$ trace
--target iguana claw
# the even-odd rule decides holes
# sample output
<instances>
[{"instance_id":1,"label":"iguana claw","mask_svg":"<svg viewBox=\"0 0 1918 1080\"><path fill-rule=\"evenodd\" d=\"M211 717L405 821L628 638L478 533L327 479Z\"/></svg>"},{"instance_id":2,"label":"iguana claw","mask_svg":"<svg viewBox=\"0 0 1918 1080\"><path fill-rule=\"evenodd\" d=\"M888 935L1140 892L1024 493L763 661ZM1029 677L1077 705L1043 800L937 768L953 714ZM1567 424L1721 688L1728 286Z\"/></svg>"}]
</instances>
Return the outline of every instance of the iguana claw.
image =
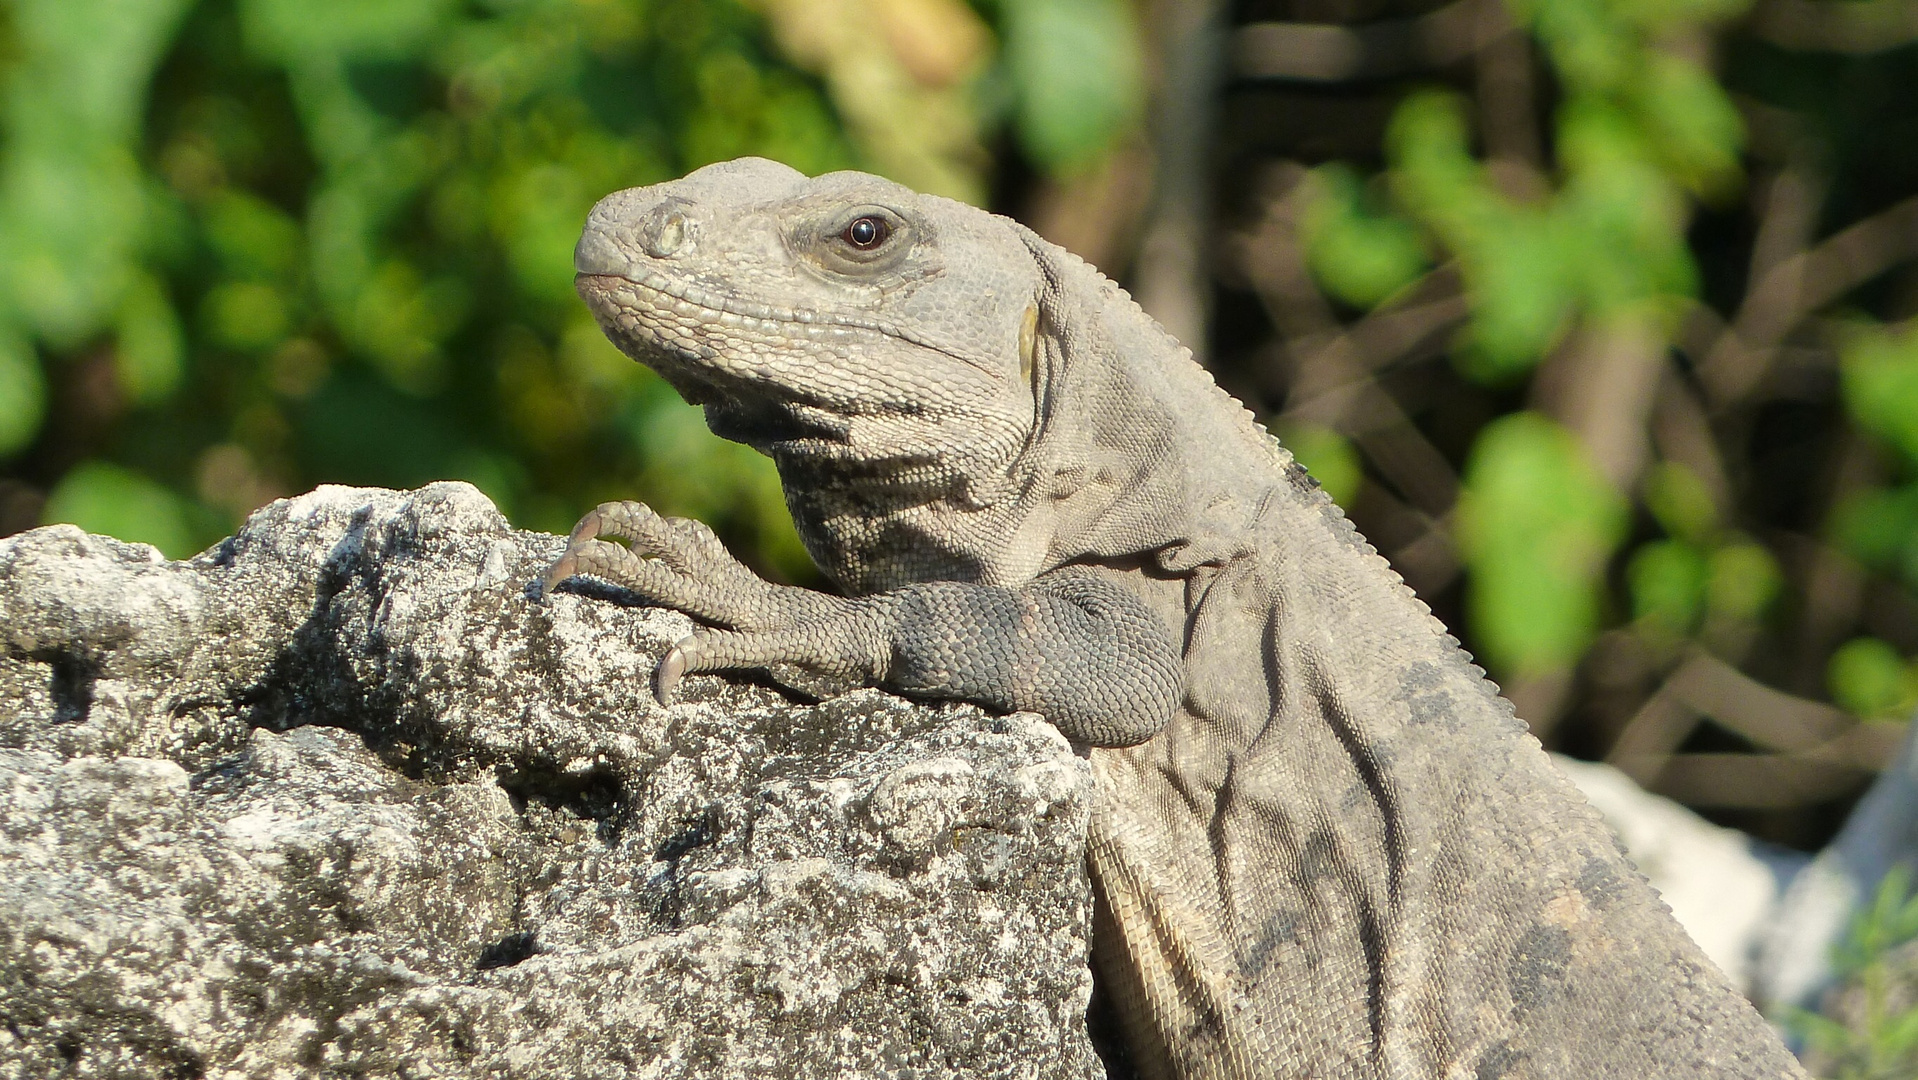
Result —
<instances>
[{"instance_id":1,"label":"iguana claw","mask_svg":"<svg viewBox=\"0 0 1918 1080\"><path fill-rule=\"evenodd\" d=\"M569 548L543 575L541 581L541 601L550 599L557 585L574 576L578 573L577 561L574 552Z\"/></svg>"},{"instance_id":2,"label":"iguana claw","mask_svg":"<svg viewBox=\"0 0 1918 1080\"><path fill-rule=\"evenodd\" d=\"M654 697L662 707L670 707L674 702L677 686L688 665L688 659L681 646L690 642L690 638L671 648L661 660L656 670L654 680Z\"/></svg>"}]
</instances>

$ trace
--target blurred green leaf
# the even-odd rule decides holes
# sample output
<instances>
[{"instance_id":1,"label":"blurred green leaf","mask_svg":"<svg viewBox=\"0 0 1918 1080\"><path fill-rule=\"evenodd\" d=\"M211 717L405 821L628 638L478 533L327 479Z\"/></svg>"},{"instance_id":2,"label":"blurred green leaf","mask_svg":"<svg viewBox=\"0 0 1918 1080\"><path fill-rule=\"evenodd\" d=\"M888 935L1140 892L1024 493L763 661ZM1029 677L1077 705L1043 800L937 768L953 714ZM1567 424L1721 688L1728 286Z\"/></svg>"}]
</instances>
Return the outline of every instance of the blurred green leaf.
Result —
<instances>
[{"instance_id":1,"label":"blurred green leaf","mask_svg":"<svg viewBox=\"0 0 1918 1080\"><path fill-rule=\"evenodd\" d=\"M1302 423L1284 423L1276 431L1281 441L1335 502L1348 507L1358 494L1363 481L1363 469L1358 453L1349 441L1337 432L1321 425Z\"/></svg>"},{"instance_id":2,"label":"blurred green leaf","mask_svg":"<svg viewBox=\"0 0 1918 1080\"><path fill-rule=\"evenodd\" d=\"M1669 539L1644 543L1634 552L1627 566L1627 580L1632 600L1634 618L1661 633L1674 637L1688 636L1697 626L1704 610L1710 569L1706 556L1694 545L1684 540Z\"/></svg>"},{"instance_id":3,"label":"blurred green leaf","mask_svg":"<svg viewBox=\"0 0 1918 1080\"><path fill-rule=\"evenodd\" d=\"M1620 17L1654 34L1687 24L1710 24L1728 21L1745 13L1752 5L1752 0L1609 0Z\"/></svg>"},{"instance_id":4,"label":"blurred green leaf","mask_svg":"<svg viewBox=\"0 0 1918 1080\"><path fill-rule=\"evenodd\" d=\"M393 386L423 396L438 391L446 376L446 358L440 346L466 317L469 300L466 283L454 275L444 275L424 282L415 266L399 257L387 260L363 285L356 298L347 327L353 338Z\"/></svg>"},{"instance_id":5,"label":"blurred green leaf","mask_svg":"<svg viewBox=\"0 0 1918 1080\"><path fill-rule=\"evenodd\" d=\"M285 298L273 285L248 282L231 282L219 286L208 292L203 300L202 315L208 337L215 343L224 347L244 351L262 350L282 340L290 330L290 319Z\"/></svg>"},{"instance_id":6,"label":"blurred green leaf","mask_svg":"<svg viewBox=\"0 0 1918 1080\"><path fill-rule=\"evenodd\" d=\"M1617 19L1607 0L1508 0L1507 6L1517 20L1529 23L1551 56L1554 68L1573 93L1611 90L1620 87L1633 74L1636 46L1629 24Z\"/></svg>"},{"instance_id":7,"label":"blurred green leaf","mask_svg":"<svg viewBox=\"0 0 1918 1080\"><path fill-rule=\"evenodd\" d=\"M1862 637L1848 642L1834 652L1827 667L1827 683L1833 699L1841 707L1865 719L1903 720L1918 703L1918 672L1902 658L1891 644L1878 638Z\"/></svg>"},{"instance_id":8,"label":"blurred green leaf","mask_svg":"<svg viewBox=\"0 0 1918 1080\"><path fill-rule=\"evenodd\" d=\"M143 238L147 193L132 149L148 79L186 6L185 0L14 0L11 12L21 58L4 80L4 156L0 156L0 286L33 331L62 345L73 345L111 319L136 276L133 258Z\"/></svg>"},{"instance_id":9,"label":"blurred green leaf","mask_svg":"<svg viewBox=\"0 0 1918 1080\"><path fill-rule=\"evenodd\" d=\"M1622 538L1628 521L1623 501L1590 464L1575 437L1554 422L1535 413L1519 412L1495 420L1481 432L1468 459L1457 516L1458 540L1471 572L1467 585L1467 614L1489 667L1522 677L1565 668L1577 660L1598 628L1603 568Z\"/></svg>"},{"instance_id":10,"label":"blurred green leaf","mask_svg":"<svg viewBox=\"0 0 1918 1080\"><path fill-rule=\"evenodd\" d=\"M1414 215L1431 223L1452 244L1483 231L1499 207L1484 183L1481 169L1468 153L1469 135L1462 99L1453 94L1425 90L1408 96L1394 113L1386 134L1385 149L1392 168L1390 176L1393 192Z\"/></svg>"},{"instance_id":11,"label":"blurred green leaf","mask_svg":"<svg viewBox=\"0 0 1918 1080\"><path fill-rule=\"evenodd\" d=\"M1140 51L1131 6L1121 0L1003 0L1000 7L1005 61L1017 89L1017 132L1028 155L1047 171L1061 176L1083 168L1107 150L1115 138L1133 123L1143 104L1143 83L1139 63Z\"/></svg>"},{"instance_id":12,"label":"blurred green leaf","mask_svg":"<svg viewBox=\"0 0 1918 1080\"><path fill-rule=\"evenodd\" d=\"M1894 489L1867 489L1848 496L1834 510L1831 531L1838 545L1860 561L1875 569L1902 577L1914 587L1918 587L1918 482Z\"/></svg>"},{"instance_id":13,"label":"blurred green leaf","mask_svg":"<svg viewBox=\"0 0 1918 1080\"><path fill-rule=\"evenodd\" d=\"M310 0L242 0L240 7L249 47L261 53L289 62L307 60L317 54L349 54L363 56L407 55L456 7L455 0L332 0L318 5Z\"/></svg>"},{"instance_id":14,"label":"blurred green leaf","mask_svg":"<svg viewBox=\"0 0 1918 1080\"><path fill-rule=\"evenodd\" d=\"M106 462L90 461L70 469L49 495L42 514L43 523L71 523L89 532L113 536L123 540L151 544L170 558L184 558L195 552L188 510L183 500L166 487L142 475Z\"/></svg>"},{"instance_id":15,"label":"blurred green leaf","mask_svg":"<svg viewBox=\"0 0 1918 1080\"><path fill-rule=\"evenodd\" d=\"M1507 384L1527 373L1561 337L1576 303L1571 273L1579 262L1567 258L1556 223L1531 212L1516 212L1506 216L1494 227L1464 239L1471 247L1461 249L1461 262L1468 268L1474 310L1472 320L1455 356L1461 372L1488 385Z\"/></svg>"},{"instance_id":16,"label":"blurred green leaf","mask_svg":"<svg viewBox=\"0 0 1918 1080\"><path fill-rule=\"evenodd\" d=\"M1655 463L1647 472L1642 491L1645 505L1668 535L1698 544L1706 544L1717 527L1717 511L1709 490L1701 479L1686 466L1669 461Z\"/></svg>"},{"instance_id":17,"label":"blurred green leaf","mask_svg":"<svg viewBox=\"0 0 1918 1080\"><path fill-rule=\"evenodd\" d=\"M1741 175L1739 156L1743 146L1743 124L1734 105L1713 76L1690 59L1655 51L1649 55L1644 78L1633 83L1631 101L1647 122L1653 142L1679 182L1698 194L1724 193Z\"/></svg>"},{"instance_id":18,"label":"blurred green leaf","mask_svg":"<svg viewBox=\"0 0 1918 1080\"><path fill-rule=\"evenodd\" d=\"M1918 329L1908 327L1889 331L1865 330L1854 333L1844 347L1841 367L1843 392L1849 409L1862 427L1895 446L1912 462L1918 465Z\"/></svg>"},{"instance_id":19,"label":"blurred green leaf","mask_svg":"<svg viewBox=\"0 0 1918 1080\"><path fill-rule=\"evenodd\" d=\"M1363 188L1351 170L1339 164L1314 170L1311 195L1302 222L1307 262L1314 275L1333 295L1353 306L1370 309L1416 279L1430 265L1417 231L1409 221L1366 205Z\"/></svg>"},{"instance_id":20,"label":"blurred green leaf","mask_svg":"<svg viewBox=\"0 0 1918 1080\"><path fill-rule=\"evenodd\" d=\"M47 389L36 352L27 341L4 324L0 324L0 459L14 454L31 442L38 432L46 410Z\"/></svg>"},{"instance_id":21,"label":"blurred green leaf","mask_svg":"<svg viewBox=\"0 0 1918 1080\"><path fill-rule=\"evenodd\" d=\"M149 405L168 399L180 386L184 378L185 348L183 328L161 284L150 276L142 275L129 291L120 313L114 357L117 380L131 403Z\"/></svg>"},{"instance_id":22,"label":"blurred green leaf","mask_svg":"<svg viewBox=\"0 0 1918 1080\"><path fill-rule=\"evenodd\" d=\"M1770 552L1757 543L1742 542L1724 545L1712 552L1709 558L1709 584L1707 592L1707 606L1714 617L1740 622L1755 621L1769 608L1783 590L1785 577Z\"/></svg>"},{"instance_id":23,"label":"blurred green leaf","mask_svg":"<svg viewBox=\"0 0 1918 1080\"><path fill-rule=\"evenodd\" d=\"M53 80L39 87L58 98L59 123L76 125L71 135L115 141L132 138L140 118L146 83L186 9L188 0L10 0L12 28L25 61L16 76L24 81Z\"/></svg>"},{"instance_id":24,"label":"blurred green leaf","mask_svg":"<svg viewBox=\"0 0 1918 1080\"><path fill-rule=\"evenodd\" d=\"M574 301L572 252L591 206L600 193L594 193L579 172L557 163L534 164L502 177L496 184L489 206L494 231L505 246L518 281L529 294L570 307Z\"/></svg>"},{"instance_id":25,"label":"blurred green leaf","mask_svg":"<svg viewBox=\"0 0 1918 1080\"><path fill-rule=\"evenodd\" d=\"M250 192L226 188L209 199L203 211L203 233L229 275L242 279L289 282L300 266L301 232L299 224L277 207Z\"/></svg>"}]
</instances>

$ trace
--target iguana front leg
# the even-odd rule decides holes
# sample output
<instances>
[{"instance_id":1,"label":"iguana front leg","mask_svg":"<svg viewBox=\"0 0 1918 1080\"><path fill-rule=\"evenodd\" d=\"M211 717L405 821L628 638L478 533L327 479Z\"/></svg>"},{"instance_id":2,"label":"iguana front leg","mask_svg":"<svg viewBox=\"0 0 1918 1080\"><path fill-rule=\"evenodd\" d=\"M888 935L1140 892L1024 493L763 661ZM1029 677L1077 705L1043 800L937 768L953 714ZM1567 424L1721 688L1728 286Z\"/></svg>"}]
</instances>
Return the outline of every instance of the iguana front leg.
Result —
<instances>
[{"instance_id":1,"label":"iguana front leg","mask_svg":"<svg viewBox=\"0 0 1918 1080\"><path fill-rule=\"evenodd\" d=\"M918 698L971 701L1001 711L1032 711L1044 715L1069 738L1101 747L1131 745L1152 737L1171 719L1183 693L1183 664L1172 634L1141 600L1102 571L1086 567L1062 568L1017 589L937 580L852 599L764 581L733 557L704 524L662 517L640 503L608 503L584 517L545 579L547 590L575 574L592 574L632 590L649 602L682 611L715 628L698 630L668 651L655 674L655 693L669 703L681 676L692 673L763 668L785 686L818 697L869 684ZM626 539L630 548L601 538Z\"/></svg>"}]
</instances>

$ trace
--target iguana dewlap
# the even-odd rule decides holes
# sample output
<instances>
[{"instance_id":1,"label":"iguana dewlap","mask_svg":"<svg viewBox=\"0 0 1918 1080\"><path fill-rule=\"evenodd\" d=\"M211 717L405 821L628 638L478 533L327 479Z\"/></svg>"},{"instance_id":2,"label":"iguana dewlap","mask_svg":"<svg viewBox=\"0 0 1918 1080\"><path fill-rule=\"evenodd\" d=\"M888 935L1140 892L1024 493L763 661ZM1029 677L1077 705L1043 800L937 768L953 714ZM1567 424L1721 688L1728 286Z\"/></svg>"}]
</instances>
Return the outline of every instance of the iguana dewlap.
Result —
<instances>
[{"instance_id":1,"label":"iguana dewlap","mask_svg":"<svg viewBox=\"0 0 1918 1080\"><path fill-rule=\"evenodd\" d=\"M806 547L843 596L766 583L732 559L704 527L625 502L587 515L548 580L596 573L708 624L661 662L662 698L684 673L758 668L807 693L861 684L1042 714L1089 750L1102 795L1087 842L1096 891L1095 966L1120 1011L1134 1062L1146 1077L1801 1077L1776 1035L1700 953L1477 668L1291 458L1114 284L1013 221L856 172L809 178L771 161L742 159L606 198L594 209L576 253L579 290L612 340L704 409L712 430L772 456Z\"/></svg>"}]
</instances>

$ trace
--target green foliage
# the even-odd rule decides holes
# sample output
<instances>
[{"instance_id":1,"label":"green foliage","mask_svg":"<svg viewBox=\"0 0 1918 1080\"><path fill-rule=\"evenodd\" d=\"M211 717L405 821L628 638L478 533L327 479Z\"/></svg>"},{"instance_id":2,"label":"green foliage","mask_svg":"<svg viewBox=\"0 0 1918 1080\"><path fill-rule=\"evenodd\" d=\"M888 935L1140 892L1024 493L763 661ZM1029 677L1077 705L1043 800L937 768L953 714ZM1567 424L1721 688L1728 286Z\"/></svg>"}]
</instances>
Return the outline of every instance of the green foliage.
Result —
<instances>
[{"instance_id":1,"label":"green foliage","mask_svg":"<svg viewBox=\"0 0 1918 1080\"><path fill-rule=\"evenodd\" d=\"M1327 494L1342 505L1348 505L1357 496L1363 480L1362 466L1358 453L1349 441L1335 431L1320 425L1304 423L1285 423L1277 431L1282 443L1308 471Z\"/></svg>"},{"instance_id":2,"label":"green foliage","mask_svg":"<svg viewBox=\"0 0 1918 1080\"><path fill-rule=\"evenodd\" d=\"M946 188L979 188L967 86L992 55L990 32L962 2L893 6L930 24L852 27L848 47L797 68L762 16L775 5L731 0L15 0L0 6L0 462L54 490L44 513L185 554L211 541L261 501L326 481L407 486L445 477L472 480L524 526L564 531L585 507L612 497L646 497L666 512L706 516L765 569L789 576L810 574L769 461L709 435L697 411L607 344L572 292L571 251L592 201L618 188L664 180L716 160L757 153L814 173L856 166L947 177ZM1007 114L1042 167L1081 169L1135 122L1142 90L1136 28L1121 0L1052 0L997 6ZM887 50L888 93L963 132L927 137L931 166L886 144L869 88L875 49ZM42 431L53 397L88 403L61 431Z\"/></svg>"},{"instance_id":3,"label":"green foliage","mask_svg":"<svg viewBox=\"0 0 1918 1080\"><path fill-rule=\"evenodd\" d=\"M1493 384L1526 374L1560 339L1576 317L1600 322L1669 312L1693 291L1696 273L1680 229L1685 204L1679 179L1664 170L1659 136L1644 119L1603 93L1575 95L1560 109L1558 131L1562 177L1558 190L1542 200L1519 200L1499 190L1487 170L1470 156L1463 104L1453 95L1428 93L1409 98L1395 116L1386 144L1393 189L1405 210L1456 256L1472 301L1472 320L1454 355L1466 375Z\"/></svg>"},{"instance_id":4,"label":"green foliage","mask_svg":"<svg viewBox=\"0 0 1918 1080\"><path fill-rule=\"evenodd\" d=\"M95 461L82 464L69 471L50 495L45 509L46 521L72 523L89 532L108 534L129 541L152 544L171 558L184 558L195 550L188 508L169 489L132 471L108 463Z\"/></svg>"},{"instance_id":5,"label":"green foliage","mask_svg":"<svg viewBox=\"0 0 1918 1080\"><path fill-rule=\"evenodd\" d=\"M1736 623L1752 623L1766 612L1783 590L1784 577L1775 559L1766 548L1754 542L1733 540L1719 545L1710 554L1707 587L1707 610L1715 618Z\"/></svg>"},{"instance_id":6,"label":"green foliage","mask_svg":"<svg viewBox=\"0 0 1918 1080\"><path fill-rule=\"evenodd\" d=\"M1623 536L1627 522L1623 501L1589 463L1579 442L1560 426L1539 414L1520 411L1493 422L1480 435L1466 466L1458 512L1458 540L1469 570L1467 605L1482 653L1495 669L1524 677L1567 667L1581 656L1599 626L1604 566Z\"/></svg>"},{"instance_id":7,"label":"green foliage","mask_svg":"<svg viewBox=\"0 0 1918 1080\"><path fill-rule=\"evenodd\" d=\"M1864 329L1854 334L1845 350L1841 369L1845 401L1860 427L1893 445L1907 460L1918 464L1918 329L1910 326L1895 330Z\"/></svg>"},{"instance_id":8,"label":"green foliage","mask_svg":"<svg viewBox=\"0 0 1918 1080\"><path fill-rule=\"evenodd\" d=\"M1711 568L1706 556L1696 544L1681 539L1668 539L1645 543L1634 550L1627 567L1627 577L1635 619L1653 633L1675 638L1690 635L1703 619Z\"/></svg>"},{"instance_id":9,"label":"green foliage","mask_svg":"<svg viewBox=\"0 0 1918 1080\"><path fill-rule=\"evenodd\" d=\"M1885 328L1866 325L1853 328L1842 351L1841 384L1848 412L1859 427L1889 446L1909 474L1918 473L1918 330L1910 326ZM1868 567L1918 588L1918 479L1904 484L1867 488L1850 494L1834 508L1829 530L1837 544Z\"/></svg>"},{"instance_id":10,"label":"green foliage","mask_svg":"<svg viewBox=\"0 0 1918 1080\"><path fill-rule=\"evenodd\" d=\"M1893 999L1897 975L1892 966L1898 949L1918 937L1918 897L1912 891L1910 870L1899 865L1885 875L1869 905L1855 916L1844 940L1833 951L1836 974L1849 984L1847 997L1852 998L1844 1020L1800 1010L1786 1016L1786 1023L1804 1037L1815 1059L1827 1064L1827 1080L1905 1080L1918 1072L1918 1005L1900 1004Z\"/></svg>"},{"instance_id":11,"label":"green foliage","mask_svg":"<svg viewBox=\"0 0 1918 1080\"><path fill-rule=\"evenodd\" d=\"M16 451L28 444L38 431L45 412L47 391L43 374L29 343L9 327L0 324L0 456Z\"/></svg>"},{"instance_id":12,"label":"green foliage","mask_svg":"<svg viewBox=\"0 0 1918 1080\"><path fill-rule=\"evenodd\" d=\"M1687 467L1671 462L1659 462L1649 470L1643 483L1643 500L1646 507L1667 534L1694 544L1705 544L1715 535L1718 525L1718 512L1703 481Z\"/></svg>"},{"instance_id":13,"label":"green foliage","mask_svg":"<svg viewBox=\"0 0 1918 1080\"><path fill-rule=\"evenodd\" d=\"M1709 71L1658 44L1671 27L1730 17L1742 4L1645 5L1607 0L1558 0L1510 5L1544 45L1566 93L1557 115L1558 174L1552 191L1521 198L1505 190L1472 155L1463 102L1452 94L1416 93L1399 107L1386 142L1389 175L1403 215L1425 227L1457 259L1472 300L1472 319L1454 354L1463 372L1493 385L1522 376L1555 346L1574 320L1668 315L1695 290L1696 271L1684 241L1685 195L1725 193L1738 181L1742 130L1735 108ZM1354 302L1380 302L1390 290L1350 288L1351 269L1320 259L1314 265L1326 287ZM1338 222L1351 198L1338 184L1327 184L1318 197L1315 215ZM1382 260L1393 240L1376 224L1349 258Z\"/></svg>"},{"instance_id":14,"label":"green foliage","mask_svg":"<svg viewBox=\"0 0 1918 1080\"><path fill-rule=\"evenodd\" d=\"M1831 525L1832 536L1841 547L1867 566L1903 579L1911 587L1918 588L1918 482L1894 488L1871 488L1850 495L1834 509Z\"/></svg>"},{"instance_id":15,"label":"green foliage","mask_svg":"<svg viewBox=\"0 0 1918 1080\"><path fill-rule=\"evenodd\" d=\"M0 323L69 345L108 325L135 282L134 256L147 233L150 195L134 155L145 85L185 10L185 0L15 0L11 13L17 58L4 73L4 157L0 164Z\"/></svg>"},{"instance_id":16,"label":"green foliage","mask_svg":"<svg viewBox=\"0 0 1918 1080\"><path fill-rule=\"evenodd\" d=\"M1106 151L1116 138L1135 123L1143 103L1143 79L1140 67L1140 46L1131 6L1121 0L997 0L989 5L996 11L1003 40L1004 76L1010 84L1017 134L1028 157L1048 172L1064 176L1082 170Z\"/></svg>"},{"instance_id":17,"label":"green foliage","mask_svg":"<svg viewBox=\"0 0 1918 1080\"><path fill-rule=\"evenodd\" d=\"M1897 721L1907 720L1918 705L1918 663L1906 661L1890 643L1874 637L1862 637L1851 640L1834 652L1828 664L1827 681L1833 702L1865 719Z\"/></svg>"},{"instance_id":18,"label":"green foliage","mask_svg":"<svg viewBox=\"0 0 1918 1080\"><path fill-rule=\"evenodd\" d=\"M1355 174L1348 167L1334 164L1314 170L1315 195L1308 202L1302 225L1308 266L1322 285L1337 298L1360 308L1372 308L1417 278L1430 265L1417 229L1402 217L1381 210L1367 196Z\"/></svg>"},{"instance_id":19,"label":"green foliage","mask_svg":"<svg viewBox=\"0 0 1918 1080\"><path fill-rule=\"evenodd\" d=\"M1337 165L1317 170L1305 220L1309 264L1328 293L1364 308L1386 303L1431 261L1455 264L1470 303L1469 320L1452 345L1452 360L1465 377L1493 388L1515 384L1575 334L1600 340L1625 330L1666 345L1700 284L1685 232L1694 199L1719 200L1738 190L1744 137L1739 114L1714 75L1675 43L1743 12L1745 0L1510 0L1512 16L1541 44L1558 89L1550 164L1526 163L1492 146L1481 161L1463 97L1447 91L1414 92L1399 105L1386 134L1385 206L1367 204L1363 182ZM1520 413L1487 425L1470 451L1456 527L1468 568L1467 615L1478 647L1494 671L1524 675L1575 663L1603 619L1604 569L1625 534L1624 502L1577 455L1572 437ZM1783 587L1783 574L1766 549L1725 528L1701 480L1676 466L1659 465L1645 482L1644 504L1667 534L1629 553L1624 576L1636 627L1666 647L1695 635L1731 641L1762 620Z\"/></svg>"}]
</instances>

